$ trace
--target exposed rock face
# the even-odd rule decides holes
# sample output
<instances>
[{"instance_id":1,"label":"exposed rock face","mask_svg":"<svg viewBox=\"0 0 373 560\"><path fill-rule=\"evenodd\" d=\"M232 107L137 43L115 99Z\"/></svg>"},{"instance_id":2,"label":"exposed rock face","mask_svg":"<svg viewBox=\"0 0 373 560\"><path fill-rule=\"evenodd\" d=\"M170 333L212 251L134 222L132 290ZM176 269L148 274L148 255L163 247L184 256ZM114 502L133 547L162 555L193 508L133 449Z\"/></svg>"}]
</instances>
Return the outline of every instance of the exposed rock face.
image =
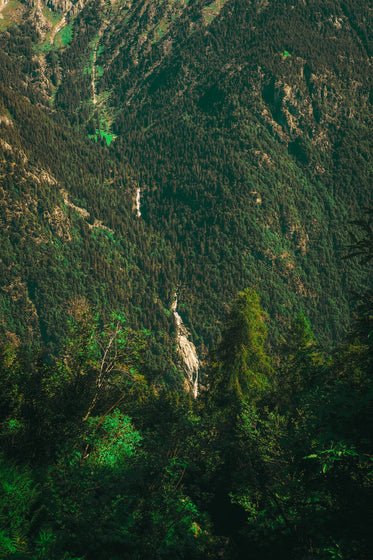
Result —
<instances>
[{"instance_id":1,"label":"exposed rock face","mask_svg":"<svg viewBox=\"0 0 373 560\"><path fill-rule=\"evenodd\" d=\"M2 125L10 127L14 126L13 125L12 120L6 115L0 115L0 125Z\"/></svg>"},{"instance_id":2,"label":"exposed rock face","mask_svg":"<svg viewBox=\"0 0 373 560\"><path fill-rule=\"evenodd\" d=\"M26 0L26 2L30 7L29 18L33 26L41 38L44 39L47 33L51 30L52 26L51 22L47 19L44 13L44 9L45 5L41 0Z\"/></svg>"},{"instance_id":3,"label":"exposed rock face","mask_svg":"<svg viewBox=\"0 0 373 560\"><path fill-rule=\"evenodd\" d=\"M12 146L7 142L1 138L0 139L0 146L4 151L9 152L11 153L13 150Z\"/></svg>"},{"instance_id":4,"label":"exposed rock face","mask_svg":"<svg viewBox=\"0 0 373 560\"><path fill-rule=\"evenodd\" d=\"M45 217L48 221L51 228L54 233L61 239L68 242L72 239L70 231L71 229L71 223L68 217L59 206L55 206L52 213L46 213Z\"/></svg>"},{"instance_id":5,"label":"exposed rock face","mask_svg":"<svg viewBox=\"0 0 373 560\"><path fill-rule=\"evenodd\" d=\"M73 4L70 0L47 0L46 4L53 10L56 12L59 12L64 13L68 11L72 8Z\"/></svg>"},{"instance_id":6,"label":"exposed rock face","mask_svg":"<svg viewBox=\"0 0 373 560\"><path fill-rule=\"evenodd\" d=\"M187 388L192 394L195 399L198 395L198 384L199 362L195 346L189 339L189 334L180 316L177 312L177 294L175 294L175 299L172 307L177 329L177 339L179 352L184 364L184 369L186 374Z\"/></svg>"},{"instance_id":7,"label":"exposed rock face","mask_svg":"<svg viewBox=\"0 0 373 560\"><path fill-rule=\"evenodd\" d=\"M47 0L46 5L56 12L61 13L66 13L68 12L74 15L83 8L87 1L88 0L80 0L72 2L71 0Z\"/></svg>"},{"instance_id":8,"label":"exposed rock face","mask_svg":"<svg viewBox=\"0 0 373 560\"><path fill-rule=\"evenodd\" d=\"M9 0L0 0L0 12L1 12L3 8L4 8L8 1Z\"/></svg>"}]
</instances>

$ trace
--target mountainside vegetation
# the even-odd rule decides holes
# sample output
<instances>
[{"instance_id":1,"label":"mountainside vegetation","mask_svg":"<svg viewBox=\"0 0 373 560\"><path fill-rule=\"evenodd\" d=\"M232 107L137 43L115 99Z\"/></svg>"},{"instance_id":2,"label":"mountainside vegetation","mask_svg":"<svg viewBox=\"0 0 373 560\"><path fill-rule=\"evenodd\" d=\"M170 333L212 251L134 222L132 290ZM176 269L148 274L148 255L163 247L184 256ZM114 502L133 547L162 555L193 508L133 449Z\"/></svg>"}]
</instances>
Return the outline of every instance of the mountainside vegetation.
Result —
<instances>
[{"instance_id":1,"label":"mountainside vegetation","mask_svg":"<svg viewBox=\"0 0 373 560\"><path fill-rule=\"evenodd\" d=\"M256 293L250 289L240 292L231 309L222 339L208 367L209 386L196 400L183 391L155 390L138 371L147 345L143 335L130 331L118 315L102 330L87 308L78 310L63 350L53 364L47 364L40 352L27 352L3 345L1 360L1 454L0 555L7 559L179 559L217 558L312 559L369 560L373 546L371 530L372 472L372 305L362 304L352 332L333 354L326 354L315 339L307 320L301 315L294 320L279 347L266 350L266 318Z\"/></svg>"},{"instance_id":2,"label":"mountainside vegetation","mask_svg":"<svg viewBox=\"0 0 373 560\"><path fill-rule=\"evenodd\" d=\"M372 132L373 120L372 43L373 3L354 0L101 0L0 0L0 557L7 560L270 559L370 560L372 553L372 362L373 318ZM180 348L180 328L196 365L194 399L184 375L187 371Z\"/></svg>"},{"instance_id":3,"label":"mountainside vegetation","mask_svg":"<svg viewBox=\"0 0 373 560\"><path fill-rule=\"evenodd\" d=\"M180 311L202 358L219 338L225 309L239 290L256 285L271 319L271 339L278 337L297 313L304 313L327 348L342 338L350 322L349 294L368 280L365 270L342 259L350 237L345 222L359 218L363 209L371 204L370 130L372 125L371 40L369 35L372 7L351 2L240 2L123 2L55 2L43 8L42 1L27 10L23 21L2 19L1 88L1 142L6 223L3 245L12 256L12 263L3 262L2 332L42 340L54 350L55 341L66 331L68 301L82 298L109 317L111 311L125 312L133 328L151 329L155 359L175 377L172 341L175 335L170 309L176 287L179 291ZM137 192L141 192L141 218L135 212ZM55 41L65 30L66 41Z\"/></svg>"}]
</instances>

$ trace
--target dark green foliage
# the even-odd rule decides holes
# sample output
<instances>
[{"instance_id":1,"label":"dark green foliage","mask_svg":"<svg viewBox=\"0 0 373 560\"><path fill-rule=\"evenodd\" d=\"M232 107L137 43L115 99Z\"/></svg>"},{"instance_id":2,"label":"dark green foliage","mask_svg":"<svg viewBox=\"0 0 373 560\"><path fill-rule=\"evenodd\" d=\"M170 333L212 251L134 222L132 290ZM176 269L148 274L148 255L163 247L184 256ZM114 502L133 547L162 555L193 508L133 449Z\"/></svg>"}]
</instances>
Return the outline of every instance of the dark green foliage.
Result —
<instances>
[{"instance_id":1,"label":"dark green foliage","mask_svg":"<svg viewBox=\"0 0 373 560\"><path fill-rule=\"evenodd\" d=\"M29 548L29 540L35 525L34 514L35 516L35 506L40 498L40 492L32 478L31 472L26 468L18 468L13 464L0 457L0 477L1 481L0 496L0 554L2 558L10 557L14 553L28 552ZM9 431L16 432L18 427L16 421L9 422Z\"/></svg>"},{"instance_id":2,"label":"dark green foliage","mask_svg":"<svg viewBox=\"0 0 373 560\"><path fill-rule=\"evenodd\" d=\"M0 313L0 556L6 560L216 560L289 560L370 560L372 554L373 346L371 266L372 248L372 211L360 212L371 205L372 76L370 72L372 7L369 1L260 2L193 0L182 2L139 0L132 3L89 2L69 20L65 44L50 44L26 7L24 22L9 27L0 37L0 201L1 208ZM183 376L178 370L172 302L177 290L180 312L202 359L203 381L197 401L183 392ZM348 241L347 220L355 222L350 259L343 259ZM137 189L141 189L141 219L136 210ZM358 293L350 305L351 290Z\"/></svg>"},{"instance_id":3,"label":"dark green foliage","mask_svg":"<svg viewBox=\"0 0 373 560\"><path fill-rule=\"evenodd\" d=\"M373 545L369 528L372 521L370 502L372 498L371 463L372 459L372 371L368 346L355 340L354 344L343 346L333 358L324 356L318 351L308 321L301 315L295 319L285 343L278 354L279 373L274 375L270 393L254 406L251 401L231 401L234 412L230 417L230 426L220 408L216 413L219 455L222 461L213 476L216 480L214 505L235 517L235 526L224 525L224 517L214 516L219 530L230 537L232 558L245 558L246 550L251 550L254 557L269 559L294 557L299 559L340 557L345 559L368 558ZM223 493L246 512L244 520L228 506Z\"/></svg>"},{"instance_id":4,"label":"dark green foliage","mask_svg":"<svg viewBox=\"0 0 373 560\"><path fill-rule=\"evenodd\" d=\"M11 559L13 552L24 552L27 558L69 559L74 558L172 558L205 558L207 547L214 547L206 515L202 514L180 485L188 462L183 441L191 436L196 420L188 419L190 400L179 395L154 395L139 378L134 368L141 359L141 340L116 321L102 332L86 310L82 315L57 363L48 365L36 354L28 354L29 362L18 352L5 348L2 364L2 411L0 436L2 446L7 456L16 458L19 463L31 462L32 469L2 462L2 489L0 518L2 557ZM130 419L118 408L124 404L133 410L144 435L135 430ZM156 417L163 409L164 413L157 423ZM100 376L106 363L105 376Z\"/></svg>"},{"instance_id":5,"label":"dark green foliage","mask_svg":"<svg viewBox=\"0 0 373 560\"><path fill-rule=\"evenodd\" d=\"M299 399L303 399L303 394L318 384L319 380L318 376L324 365L324 357L320 350L319 346L315 340L309 322L303 314L299 314L292 322L281 349L281 360L278 366L277 390L276 397L280 397L279 407L284 412L296 409L299 403Z\"/></svg>"},{"instance_id":6,"label":"dark green foliage","mask_svg":"<svg viewBox=\"0 0 373 560\"><path fill-rule=\"evenodd\" d=\"M112 308L124 311L134 328L147 327L153 339L148 371L160 382L181 383L174 366L172 315L167 317L176 285L184 304L183 317L202 356L219 340L225 304L247 285L257 285L262 293L262 304L274 321L268 325L272 341L300 308L312 322L317 338L327 347L339 339L351 320L347 291L365 282L363 270L340 259L347 240L345 220L357 217L361 207L370 204L372 170L369 145L372 115L370 74L364 70L370 47L370 7L352 2L315 2L290 8L283 0L272 6L228 0L220 11L205 1L150 3L143 0L130 6L89 3L69 23L73 31L70 42L60 48L51 47L42 63L33 55L44 46L30 23L9 28L2 36L0 108L13 124L1 125L1 136L13 150L0 146L4 200L2 244L2 332L48 342L51 353L67 328L66 302L81 297L108 314ZM137 220L134 205L136 189L141 188L142 218ZM95 52L97 104L92 103L92 77ZM104 138L118 135L111 143L88 141L96 131ZM65 203L64 189L70 203L90 214L86 216Z\"/></svg>"},{"instance_id":7,"label":"dark green foliage","mask_svg":"<svg viewBox=\"0 0 373 560\"><path fill-rule=\"evenodd\" d=\"M118 316L104 331L89 311L80 306L75 309L75 325L57 363L44 362L42 355L5 347L2 360L1 391L2 498L0 515L2 555L9 559L23 553L24 558L73 559L195 559L223 557L227 560L246 558L248 553L267 560L292 557L300 560L339 557L348 560L368 560L371 551L372 451L372 384L369 348L364 342L345 343L333 356L322 355L317 349L308 321L301 314L295 319L283 346L272 350L271 361L279 364L277 372L271 368L269 355L264 350L266 331L258 297L251 288L239 294L232 307L218 352L219 366L214 361L209 368L210 390L195 403L186 393L155 391L140 379L134 368L141 364L143 338L127 329ZM266 380L258 392L256 379Z\"/></svg>"},{"instance_id":8,"label":"dark green foliage","mask_svg":"<svg viewBox=\"0 0 373 560\"><path fill-rule=\"evenodd\" d=\"M212 375L212 392L220 396L227 394L228 400L238 398L246 398L252 401L257 400L268 388L270 376L272 372L270 361L264 346L267 335L267 329L264 322L265 316L264 312L261 308L257 294L251 288L239 293L232 306L227 326L218 350L218 362Z\"/></svg>"}]
</instances>

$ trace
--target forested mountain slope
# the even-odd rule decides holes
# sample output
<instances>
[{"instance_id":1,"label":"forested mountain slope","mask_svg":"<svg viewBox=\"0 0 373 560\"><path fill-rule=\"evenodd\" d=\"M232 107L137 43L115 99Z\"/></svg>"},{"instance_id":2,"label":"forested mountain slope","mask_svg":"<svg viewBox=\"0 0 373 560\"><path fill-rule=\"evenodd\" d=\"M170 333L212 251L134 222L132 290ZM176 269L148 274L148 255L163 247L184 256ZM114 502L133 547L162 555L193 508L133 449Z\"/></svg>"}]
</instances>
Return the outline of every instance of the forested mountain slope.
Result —
<instances>
[{"instance_id":1,"label":"forested mountain slope","mask_svg":"<svg viewBox=\"0 0 373 560\"><path fill-rule=\"evenodd\" d=\"M111 0L8 0L0 0L0 554L4 560L321 560L372 560L373 341L372 78L372 3L355 0Z\"/></svg>"},{"instance_id":2,"label":"forested mountain slope","mask_svg":"<svg viewBox=\"0 0 373 560\"><path fill-rule=\"evenodd\" d=\"M171 348L176 331L170 309L176 288L179 292L179 310L201 355L217 341L224 311L239 289L255 284L271 318L280 332L294 315L302 310L326 345L333 344L350 324L349 293L367 280L358 264L343 261L349 239L348 221L356 218L371 201L372 158L371 153L372 100L371 43L372 5L353 1L247 2L230 0L141 2L60 2L6 5L2 10L1 95L0 143L3 187L2 327L7 336L39 338L50 344L65 331L69 305L82 298L105 313L122 309L133 327L152 330L154 351L163 367L175 360ZM136 209L137 199L141 204L141 217Z\"/></svg>"},{"instance_id":3,"label":"forested mountain slope","mask_svg":"<svg viewBox=\"0 0 373 560\"><path fill-rule=\"evenodd\" d=\"M151 367L157 370L157 355L165 366L162 352L170 352L175 334L170 309L170 296L177 279L163 276L162 261L173 259L173 251L155 231L145 230L143 222L137 219L134 209L135 192L129 168L123 160L119 162L104 145L97 148L94 142L80 138L68 124L57 121L55 113L44 108L40 96L30 103L28 87L14 78L12 62L3 54L2 61L3 80L1 86L1 217L2 222L1 289L2 336L16 344L38 342L54 353L57 343L66 336L67 323L77 306L89 306L103 314L102 320L107 320L112 311L118 311L130 318L132 328L151 328L156 322L159 331Z\"/></svg>"},{"instance_id":4,"label":"forested mountain slope","mask_svg":"<svg viewBox=\"0 0 373 560\"><path fill-rule=\"evenodd\" d=\"M102 89L113 83L115 105L127 103L113 125L118 137L116 147L124 145L129 151L131 163L144 172L144 219L164 231L175 247L181 267L180 280L189 309L189 322L204 336L211 316L223 301L230 301L236 289L256 283L273 318L285 318L301 307L324 332L328 325L335 337L347 318L346 300L350 287L358 282L358 271L351 273L341 259L347 240L346 221L369 202L371 194L370 134L371 123L369 42L363 40L369 9L349 12L345 5L318 3L289 5L281 2L262 4L229 1L209 26L180 23L183 41L175 40L172 30L169 35L170 51L165 59L160 48L151 48L154 61L147 77L131 81L125 72L118 85L113 82L109 70L102 78ZM131 60L129 51L124 51L123 60ZM135 135L127 141L127 130Z\"/></svg>"}]
</instances>

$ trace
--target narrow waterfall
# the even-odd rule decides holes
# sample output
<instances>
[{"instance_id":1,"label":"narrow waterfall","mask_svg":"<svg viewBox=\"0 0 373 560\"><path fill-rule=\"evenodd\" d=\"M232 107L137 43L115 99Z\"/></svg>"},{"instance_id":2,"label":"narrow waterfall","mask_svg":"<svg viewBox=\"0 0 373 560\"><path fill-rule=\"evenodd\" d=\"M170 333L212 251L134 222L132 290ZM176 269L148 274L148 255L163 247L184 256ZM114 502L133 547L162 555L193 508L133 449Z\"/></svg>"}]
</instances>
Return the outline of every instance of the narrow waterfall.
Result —
<instances>
[{"instance_id":1,"label":"narrow waterfall","mask_svg":"<svg viewBox=\"0 0 373 560\"><path fill-rule=\"evenodd\" d=\"M199 362L195 346L188 338L189 334L180 316L177 311L177 295L175 292L175 298L171 308L175 319L177 330L177 340L179 352L183 360L189 386L195 399L198 395L198 382Z\"/></svg>"},{"instance_id":2,"label":"narrow waterfall","mask_svg":"<svg viewBox=\"0 0 373 560\"><path fill-rule=\"evenodd\" d=\"M136 195L136 208L137 214L136 214L138 218L141 217L140 202L140 188L137 188Z\"/></svg>"}]
</instances>

